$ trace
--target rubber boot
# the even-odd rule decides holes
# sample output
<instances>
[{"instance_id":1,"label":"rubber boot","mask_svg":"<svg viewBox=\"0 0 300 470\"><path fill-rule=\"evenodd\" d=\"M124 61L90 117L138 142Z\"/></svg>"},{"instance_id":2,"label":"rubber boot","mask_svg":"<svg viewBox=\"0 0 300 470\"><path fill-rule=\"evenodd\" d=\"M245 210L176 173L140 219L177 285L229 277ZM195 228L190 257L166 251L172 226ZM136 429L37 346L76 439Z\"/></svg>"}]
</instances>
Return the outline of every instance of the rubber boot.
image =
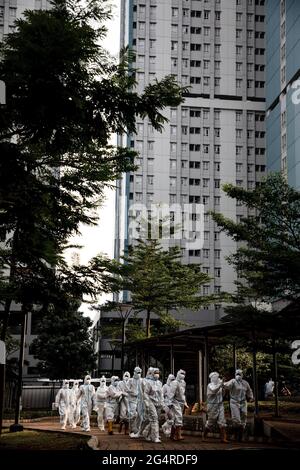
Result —
<instances>
[{"instance_id":1,"label":"rubber boot","mask_svg":"<svg viewBox=\"0 0 300 470\"><path fill-rule=\"evenodd\" d=\"M119 427L119 433L123 432L122 431L123 426L123 422L120 422Z\"/></svg>"},{"instance_id":2,"label":"rubber boot","mask_svg":"<svg viewBox=\"0 0 300 470\"><path fill-rule=\"evenodd\" d=\"M174 440L179 441L184 440L184 439L181 434L181 432L182 426L176 426L176 432Z\"/></svg>"},{"instance_id":3,"label":"rubber boot","mask_svg":"<svg viewBox=\"0 0 300 470\"><path fill-rule=\"evenodd\" d=\"M220 427L220 438L221 442L226 443L230 442L227 439L227 435L226 428L224 427Z\"/></svg>"},{"instance_id":4,"label":"rubber boot","mask_svg":"<svg viewBox=\"0 0 300 470\"><path fill-rule=\"evenodd\" d=\"M108 421L108 433L109 435L113 435L113 423L112 421Z\"/></svg>"},{"instance_id":5,"label":"rubber boot","mask_svg":"<svg viewBox=\"0 0 300 470\"><path fill-rule=\"evenodd\" d=\"M204 427L203 436L203 440L207 438L209 432L209 428L206 426Z\"/></svg>"},{"instance_id":6,"label":"rubber boot","mask_svg":"<svg viewBox=\"0 0 300 470\"><path fill-rule=\"evenodd\" d=\"M125 422L125 427L124 434L127 435L129 434L129 423L127 422Z\"/></svg>"},{"instance_id":7,"label":"rubber boot","mask_svg":"<svg viewBox=\"0 0 300 470\"><path fill-rule=\"evenodd\" d=\"M244 428L245 427L241 426L238 428L238 432L237 437L238 442L242 442L243 440Z\"/></svg>"},{"instance_id":8,"label":"rubber boot","mask_svg":"<svg viewBox=\"0 0 300 470\"><path fill-rule=\"evenodd\" d=\"M176 430L174 426L172 426L171 431L170 438L171 440L175 440L175 434Z\"/></svg>"}]
</instances>

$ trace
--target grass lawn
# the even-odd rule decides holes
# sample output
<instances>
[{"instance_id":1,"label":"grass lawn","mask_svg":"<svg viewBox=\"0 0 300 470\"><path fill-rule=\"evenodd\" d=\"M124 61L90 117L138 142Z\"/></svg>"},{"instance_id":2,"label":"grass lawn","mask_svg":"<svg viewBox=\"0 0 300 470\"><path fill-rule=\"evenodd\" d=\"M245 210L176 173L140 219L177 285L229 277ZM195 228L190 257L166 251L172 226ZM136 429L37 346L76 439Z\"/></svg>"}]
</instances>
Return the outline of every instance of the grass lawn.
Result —
<instances>
[{"instance_id":1,"label":"grass lawn","mask_svg":"<svg viewBox=\"0 0 300 470\"><path fill-rule=\"evenodd\" d=\"M82 436L72 436L59 433L49 432L42 432L25 430L25 431L14 433L10 433L8 429L4 429L1 437L0 438L0 451L5 450L31 450L35 451L46 450L90 450L86 443L90 437L86 438Z\"/></svg>"}]
</instances>

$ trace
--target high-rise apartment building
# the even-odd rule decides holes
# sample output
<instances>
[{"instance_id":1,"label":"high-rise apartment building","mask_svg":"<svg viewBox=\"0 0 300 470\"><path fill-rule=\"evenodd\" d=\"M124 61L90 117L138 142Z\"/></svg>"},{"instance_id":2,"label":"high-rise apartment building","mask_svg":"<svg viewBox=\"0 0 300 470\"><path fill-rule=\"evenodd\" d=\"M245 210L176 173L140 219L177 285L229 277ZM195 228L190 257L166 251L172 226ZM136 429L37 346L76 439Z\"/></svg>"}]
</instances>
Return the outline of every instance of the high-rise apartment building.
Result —
<instances>
[{"instance_id":1,"label":"high-rise apartment building","mask_svg":"<svg viewBox=\"0 0 300 470\"><path fill-rule=\"evenodd\" d=\"M212 221L209 211L214 210L236 220L247 214L247 209L228 198L222 190L222 184L229 183L251 189L260 184L266 168L265 153L265 0L122 0L121 43L129 46L136 52L135 66L139 92L154 80L172 74L180 84L190 86L183 104L177 108L165 110L169 120L162 133L156 132L146 119L137 119L137 133L127 138L126 144L138 151L138 171L125 175L120 184L116 202L116 230L120 238L116 242L116 257L131 240L131 217L137 215L135 209L139 203L151 210L151 204L192 204L190 219L197 219L197 205L204 204L203 245L190 247L190 242L183 239L169 240L169 244L180 244L184 263L201 263L203 270L213 278L203 289L203 295L222 291L234 292L235 271L227 264L226 257L236 250L236 243L219 231L217 225ZM218 318L218 306L211 305L209 309L211 320ZM174 217L170 208L170 218Z\"/></svg>"},{"instance_id":2,"label":"high-rise apartment building","mask_svg":"<svg viewBox=\"0 0 300 470\"><path fill-rule=\"evenodd\" d=\"M47 0L0 0L0 40L2 40L4 35L14 31L15 28L14 23L16 19L21 17L26 9L31 10L48 9L50 6L50 2Z\"/></svg>"},{"instance_id":3,"label":"high-rise apartment building","mask_svg":"<svg viewBox=\"0 0 300 470\"><path fill-rule=\"evenodd\" d=\"M267 114L266 121L267 143L267 166L269 171L283 171L287 178L289 184L300 190L300 80L300 36L300 2L296 0L266 0L266 12L267 16L266 27L266 102Z\"/></svg>"}]
</instances>

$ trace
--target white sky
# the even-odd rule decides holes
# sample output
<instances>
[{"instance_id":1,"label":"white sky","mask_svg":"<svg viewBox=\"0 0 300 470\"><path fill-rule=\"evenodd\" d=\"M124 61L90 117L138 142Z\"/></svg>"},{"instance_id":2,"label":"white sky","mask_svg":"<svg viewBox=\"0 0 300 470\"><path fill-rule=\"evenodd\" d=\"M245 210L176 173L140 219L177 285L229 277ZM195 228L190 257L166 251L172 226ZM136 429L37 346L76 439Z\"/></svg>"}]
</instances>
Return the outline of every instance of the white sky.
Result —
<instances>
[{"instance_id":1,"label":"white sky","mask_svg":"<svg viewBox=\"0 0 300 470\"><path fill-rule=\"evenodd\" d=\"M99 210L99 221L98 226L94 227L86 226L82 225L80 229L82 236L73 238L71 242L84 246L79 252L81 264L86 264L94 256L101 252L106 253L109 257L113 258L115 209L114 205L115 201L115 194L114 190L106 189L106 201ZM103 42L103 46L114 56L118 56L119 50L120 10L120 0L112 0L113 10L113 19L107 24L108 30L108 34L106 38ZM80 310L94 318L94 313L91 312L88 304L83 304ZM116 137L112 135L112 144L116 144ZM105 300L104 295L100 302ZM66 257L69 258L70 254L69 252Z\"/></svg>"}]
</instances>

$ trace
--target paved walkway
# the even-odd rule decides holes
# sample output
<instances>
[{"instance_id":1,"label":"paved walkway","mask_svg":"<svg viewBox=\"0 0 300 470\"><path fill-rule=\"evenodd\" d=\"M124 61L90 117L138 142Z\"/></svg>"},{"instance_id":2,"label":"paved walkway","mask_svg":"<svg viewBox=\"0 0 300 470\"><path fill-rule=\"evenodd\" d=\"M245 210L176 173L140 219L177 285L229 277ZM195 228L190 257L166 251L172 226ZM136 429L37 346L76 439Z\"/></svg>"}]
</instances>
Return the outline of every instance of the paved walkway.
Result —
<instances>
[{"instance_id":1,"label":"paved walkway","mask_svg":"<svg viewBox=\"0 0 300 470\"><path fill-rule=\"evenodd\" d=\"M176 450L180 451L189 450L225 450L250 449L268 449L280 448L280 446L272 443L264 442L245 442L239 443L231 440L228 444L221 443L218 439L208 438L203 442L201 436L194 436L186 435L184 441L179 442L175 442L162 436L162 443L153 444L141 439L132 439L127 436L118 433L117 426L114 426L114 435L110 436L106 432L102 431L95 427L91 427L91 433L83 432L80 428L74 429L68 428L64 431L61 430L58 421L47 420L31 423L23 423L26 429L71 433L94 436L96 437L95 442L98 450L143 450L147 451L152 450Z\"/></svg>"}]
</instances>

